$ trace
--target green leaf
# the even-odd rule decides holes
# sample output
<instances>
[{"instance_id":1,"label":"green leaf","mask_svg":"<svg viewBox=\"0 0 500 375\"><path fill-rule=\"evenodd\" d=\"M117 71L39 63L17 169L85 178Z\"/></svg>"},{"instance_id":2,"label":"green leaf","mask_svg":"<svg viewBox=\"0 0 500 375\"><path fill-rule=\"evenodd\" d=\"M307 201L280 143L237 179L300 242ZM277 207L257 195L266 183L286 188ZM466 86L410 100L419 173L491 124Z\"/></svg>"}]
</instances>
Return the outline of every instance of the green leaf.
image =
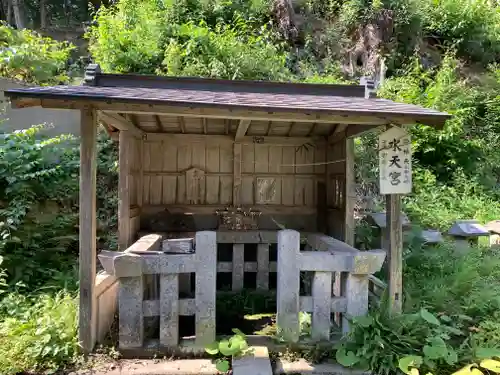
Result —
<instances>
[{"instance_id":1,"label":"green leaf","mask_svg":"<svg viewBox=\"0 0 500 375\"><path fill-rule=\"evenodd\" d=\"M422 365L423 361L422 357L418 356L409 355L404 357L399 360L398 365L399 369L405 373L405 374L409 374L411 368L418 368Z\"/></svg>"},{"instance_id":2,"label":"green leaf","mask_svg":"<svg viewBox=\"0 0 500 375\"><path fill-rule=\"evenodd\" d=\"M455 350L451 349L449 349L448 354L445 359L446 361L449 365L453 365L458 362L458 356Z\"/></svg>"},{"instance_id":3,"label":"green leaf","mask_svg":"<svg viewBox=\"0 0 500 375\"><path fill-rule=\"evenodd\" d=\"M360 326L364 328L366 328L370 327L373 323L374 321L372 317L368 315L366 316L362 316L356 317L353 319L353 323Z\"/></svg>"},{"instance_id":4,"label":"green leaf","mask_svg":"<svg viewBox=\"0 0 500 375\"><path fill-rule=\"evenodd\" d=\"M431 324L436 325L440 325L440 321L431 313L426 309L424 308L423 307L420 311L420 316L426 321Z\"/></svg>"},{"instance_id":5,"label":"green leaf","mask_svg":"<svg viewBox=\"0 0 500 375\"><path fill-rule=\"evenodd\" d=\"M229 362L228 360L219 360L217 361L216 362L216 369L220 372L226 373L228 372L230 367Z\"/></svg>"},{"instance_id":6,"label":"green leaf","mask_svg":"<svg viewBox=\"0 0 500 375\"><path fill-rule=\"evenodd\" d=\"M428 359L434 360L435 359L446 358L448 354L447 348L442 346L434 346L426 345L423 347L423 351L425 355Z\"/></svg>"},{"instance_id":7,"label":"green leaf","mask_svg":"<svg viewBox=\"0 0 500 375\"><path fill-rule=\"evenodd\" d=\"M246 338L246 336L242 331L237 328L233 328L232 331L234 334L240 336L244 339Z\"/></svg>"},{"instance_id":8,"label":"green leaf","mask_svg":"<svg viewBox=\"0 0 500 375\"><path fill-rule=\"evenodd\" d=\"M449 316L445 315L442 315L439 317L442 321L447 322L451 322L451 318Z\"/></svg>"},{"instance_id":9,"label":"green leaf","mask_svg":"<svg viewBox=\"0 0 500 375\"><path fill-rule=\"evenodd\" d=\"M221 340L219 344L219 350L222 355L227 356L232 356L236 354L240 351L240 349L239 345L235 345L233 346L231 342L228 340Z\"/></svg>"},{"instance_id":10,"label":"green leaf","mask_svg":"<svg viewBox=\"0 0 500 375\"><path fill-rule=\"evenodd\" d=\"M475 354L476 358L481 359L489 359L495 357L496 357L500 358L500 349L492 348L486 348L480 347L476 349Z\"/></svg>"},{"instance_id":11,"label":"green leaf","mask_svg":"<svg viewBox=\"0 0 500 375\"><path fill-rule=\"evenodd\" d=\"M348 351L345 349L341 349L336 352L336 359L339 364L345 367L351 367L353 366L360 361L360 358L355 355L353 351Z\"/></svg>"},{"instance_id":12,"label":"green leaf","mask_svg":"<svg viewBox=\"0 0 500 375\"><path fill-rule=\"evenodd\" d=\"M210 355L217 355L219 352L219 343L216 341L214 342L206 347L205 346L205 351Z\"/></svg>"}]
</instances>

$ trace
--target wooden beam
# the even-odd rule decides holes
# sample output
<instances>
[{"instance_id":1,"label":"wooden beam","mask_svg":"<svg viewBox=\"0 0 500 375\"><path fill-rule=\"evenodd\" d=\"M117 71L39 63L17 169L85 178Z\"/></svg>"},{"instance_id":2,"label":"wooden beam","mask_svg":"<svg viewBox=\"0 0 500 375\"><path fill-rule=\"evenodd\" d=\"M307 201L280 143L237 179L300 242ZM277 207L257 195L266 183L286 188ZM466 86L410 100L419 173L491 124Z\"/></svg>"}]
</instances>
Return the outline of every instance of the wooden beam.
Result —
<instances>
[{"instance_id":1,"label":"wooden beam","mask_svg":"<svg viewBox=\"0 0 500 375\"><path fill-rule=\"evenodd\" d=\"M119 135L119 190L118 213L118 242L119 250L123 251L129 247L130 243L130 174L129 176L130 168L130 151L132 147L132 141L130 133L126 131L121 131Z\"/></svg>"},{"instance_id":2,"label":"wooden beam","mask_svg":"<svg viewBox=\"0 0 500 375\"><path fill-rule=\"evenodd\" d=\"M97 130L96 113L91 107L81 110L80 134L81 138L80 163L79 228L79 287L80 291L79 316L79 338L84 354L89 354L92 350L95 343L97 324L97 309L95 291L96 265L96 200Z\"/></svg>"},{"instance_id":3,"label":"wooden beam","mask_svg":"<svg viewBox=\"0 0 500 375\"><path fill-rule=\"evenodd\" d=\"M201 142L225 144L233 144L235 141L232 136L224 135L183 134L156 133L146 133L144 138L148 141L171 141L184 143ZM288 146L300 146L306 143L321 144L327 143L324 137L300 137L260 136L244 136L237 142L243 144L252 144L256 143L261 144L279 145Z\"/></svg>"},{"instance_id":4,"label":"wooden beam","mask_svg":"<svg viewBox=\"0 0 500 375\"><path fill-rule=\"evenodd\" d=\"M348 138L356 136L361 136L362 134L370 132L374 130L380 126L368 125L353 124L348 126L343 132L339 132L332 135L328 138L328 144L334 144Z\"/></svg>"},{"instance_id":5,"label":"wooden beam","mask_svg":"<svg viewBox=\"0 0 500 375\"><path fill-rule=\"evenodd\" d=\"M207 134L207 118L202 118L201 122L202 121L203 134Z\"/></svg>"},{"instance_id":6,"label":"wooden beam","mask_svg":"<svg viewBox=\"0 0 500 375\"><path fill-rule=\"evenodd\" d=\"M30 98L22 98L20 99L12 99L11 102L11 108L15 109L19 109L31 107L41 106L42 104L40 99Z\"/></svg>"},{"instance_id":7,"label":"wooden beam","mask_svg":"<svg viewBox=\"0 0 500 375\"><path fill-rule=\"evenodd\" d=\"M143 137L144 132L135 126L133 122L120 115L116 113L100 112L99 114L99 118L106 123L122 131L130 131L134 135L138 137Z\"/></svg>"},{"instance_id":8,"label":"wooden beam","mask_svg":"<svg viewBox=\"0 0 500 375\"><path fill-rule=\"evenodd\" d=\"M340 133L344 132L346 129L348 125L349 124L336 124L333 131L329 136L328 138L328 142L331 143L330 140Z\"/></svg>"},{"instance_id":9,"label":"wooden beam","mask_svg":"<svg viewBox=\"0 0 500 375\"><path fill-rule=\"evenodd\" d=\"M266 133L266 136L269 136L272 126L272 121L268 121Z\"/></svg>"},{"instance_id":10,"label":"wooden beam","mask_svg":"<svg viewBox=\"0 0 500 375\"><path fill-rule=\"evenodd\" d=\"M241 184L242 186L241 169L242 145L239 143L234 143L233 148L233 206L239 206L241 203Z\"/></svg>"},{"instance_id":11,"label":"wooden beam","mask_svg":"<svg viewBox=\"0 0 500 375\"><path fill-rule=\"evenodd\" d=\"M251 120L240 120L237 130L236 129L235 141L239 141L245 136L248 129L251 123Z\"/></svg>"},{"instance_id":12,"label":"wooden beam","mask_svg":"<svg viewBox=\"0 0 500 375\"><path fill-rule=\"evenodd\" d=\"M390 309L393 314L401 313L402 309L402 262L403 242L401 214L401 195L386 195L386 224L389 235L389 240L387 252L388 262L388 281L389 297Z\"/></svg>"},{"instance_id":13,"label":"wooden beam","mask_svg":"<svg viewBox=\"0 0 500 375\"><path fill-rule=\"evenodd\" d=\"M117 103L100 101L80 102L56 99L41 99L42 107L51 108L80 109L87 105L93 105L96 109L109 112L128 113L154 114L176 116L237 119L242 119L260 121L306 122L329 123L336 123L370 125L376 125L420 123L431 125L439 125L444 117L440 115L432 116L422 116L410 114L393 114L389 113L377 114L367 112L345 111L320 112L306 111L291 111L283 110L270 112L265 110L245 109L228 109L217 107L200 107L178 106L151 104Z\"/></svg>"},{"instance_id":14,"label":"wooden beam","mask_svg":"<svg viewBox=\"0 0 500 375\"><path fill-rule=\"evenodd\" d=\"M194 205L144 205L141 210L141 215L151 215L163 212L167 212L171 214L203 215L210 215L214 214L216 210L224 209L225 205ZM260 211L262 215L315 215L317 211L315 206L292 206L270 205L258 205L241 205L242 208L246 210L251 209Z\"/></svg>"},{"instance_id":15,"label":"wooden beam","mask_svg":"<svg viewBox=\"0 0 500 375\"><path fill-rule=\"evenodd\" d=\"M311 127L307 135L307 137L311 137L314 133L316 129L317 125L317 123L313 123L311 126Z\"/></svg>"},{"instance_id":16,"label":"wooden beam","mask_svg":"<svg viewBox=\"0 0 500 375\"><path fill-rule=\"evenodd\" d=\"M295 123L296 122L291 122L290 125L289 132L288 130L287 136L290 137L291 137L291 135L293 131Z\"/></svg>"},{"instance_id":17,"label":"wooden beam","mask_svg":"<svg viewBox=\"0 0 500 375\"><path fill-rule=\"evenodd\" d=\"M224 124L225 134L228 135L229 135L230 131L231 120L229 119L224 119Z\"/></svg>"},{"instance_id":18,"label":"wooden beam","mask_svg":"<svg viewBox=\"0 0 500 375\"><path fill-rule=\"evenodd\" d=\"M186 129L184 117L182 116L178 116L179 127L182 134L186 133Z\"/></svg>"},{"instance_id":19,"label":"wooden beam","mask_svg":"<svg viewBox=\"0 0 500 375\"><path fill-rule=\"evenodd\" d=\"M159 116L158 115L154 115L156 125L157 129L161 132L163 132L163 127Z\"/></svg>"},{"instance_id":20,"label":"wooden beam","mask_svg":"<svg viewBox=\"0 0 500 375\"><path fill-rule=\"evenodd\" d=\"M355 154L354 153L354 138L349 138L345 140L345 190L344 194L345 204L344 242L354 247L355 245L355 223L354 214L356 202L356 191L354 163Z\"/></svg>"}]
</instances>

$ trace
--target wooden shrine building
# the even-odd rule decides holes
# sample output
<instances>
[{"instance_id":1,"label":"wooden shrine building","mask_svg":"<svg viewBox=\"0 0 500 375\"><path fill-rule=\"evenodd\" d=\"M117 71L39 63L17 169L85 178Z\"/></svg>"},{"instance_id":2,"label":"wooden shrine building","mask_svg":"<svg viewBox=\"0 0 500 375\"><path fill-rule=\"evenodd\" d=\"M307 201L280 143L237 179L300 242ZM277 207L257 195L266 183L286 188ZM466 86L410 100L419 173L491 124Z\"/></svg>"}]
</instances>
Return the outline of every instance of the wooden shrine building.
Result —
<instances>
[{"instance_id":1,"label":"wooden shrine building","mask_svg":"<svg viewBox=\"0 0 500 375\"><path fill-rule=\"evenodd\" d=\"M419 123L441 128L449 116L434 110L377 98L373 94L373 83L359 86L245 81L110 74L102 73L97 65L90 65L82 86L33 87L6 91L15 109L35 106L81 110L80 223L80 337L85 350L91 350L94 342L92 322L95 318L96 238L96 138L98 122L103 124L111 135L119 140L119 248L124 251L136 240L139 232L183 233L205 231L277 231L284 228L304 232L324 233L354 247L354 209L356 197L354 175L354 137L383 126L396 126ZM390 231L389 249L391 277L388 285L394 305L401 304L401 260L402 238L399 196L390 195L387 199L387 220Z\"/></svg>"}]
</instances>

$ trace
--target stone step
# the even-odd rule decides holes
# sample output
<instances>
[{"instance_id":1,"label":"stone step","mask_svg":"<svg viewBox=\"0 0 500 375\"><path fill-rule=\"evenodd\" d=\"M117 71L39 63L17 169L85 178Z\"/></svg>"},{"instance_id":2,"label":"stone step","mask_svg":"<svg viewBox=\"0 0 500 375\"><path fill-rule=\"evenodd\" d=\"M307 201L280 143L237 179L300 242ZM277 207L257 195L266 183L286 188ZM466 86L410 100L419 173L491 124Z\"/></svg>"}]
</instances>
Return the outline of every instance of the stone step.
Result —
<instances>
[{"instance_id":1,"label":"stone step","mask_svg":"<svg viewBox=\"0 0 500 375\"><path fill-rule=\"evenodd\" d=\"M268 349L266 346L250 346L248 354L242 357L238 358L233 358L232 363L232 375L273 375Z\"/></svg>"},{"instance_id":2,"label":"stone step","mask_svg":"<svg viewBox=\"0 0 500 375\"><path fill-rule=\"evenodd\" d=\"M104 366L101 368L95 368L91 370L80 370L68 375L213 375L220 374L217 370L214 363L208 359L169 360L123 360L111 365Z\"/></svg>"},{"instance_id":3,"label":"stone step","mask_svg":"<svg viewBox=\"0 0 500 375\"><path fill-rule=\"evenodd\" d=\"M305 375L370 375L370 372L358 370L354 370L343 367L336 363L327 363L313 364L303 359L299 359L295 361L289 361L282 359L278 359L274 371L274 375L298 374Z\"/></svg>"}]
</instances>

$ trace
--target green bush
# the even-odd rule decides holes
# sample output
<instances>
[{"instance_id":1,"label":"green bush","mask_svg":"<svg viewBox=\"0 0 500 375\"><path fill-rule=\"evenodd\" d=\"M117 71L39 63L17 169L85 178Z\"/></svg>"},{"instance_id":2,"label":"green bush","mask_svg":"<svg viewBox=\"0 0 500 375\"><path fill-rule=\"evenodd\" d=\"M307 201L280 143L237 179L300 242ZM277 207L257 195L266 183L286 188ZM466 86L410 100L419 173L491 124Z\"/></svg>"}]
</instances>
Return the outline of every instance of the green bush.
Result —
<instances>
[{"instance_id":1,"label":"green bush","mask_svg":"<svg viewBox=\"0 0 500 375\"><path fill-rule=\"evenodd\" d=\"M71 44L54 41L53 39L42 37L36 33L26 29L22 30L18 30L6 25L0 25L0 76L29 83L44 84L56 84L69 82L69 77L67 73L67 65L71 53L74 48Z\"/></svg>"},{"instance_id":2,"label":"green bush","mask_svg":"<svg viewBox=\"0 0 500 375\"><path fill-rule=\"evenodd\" d=\"M63 365L73 362L76 358L79 346L77 330L78 318L78 310L76 301L73 295L63 291L55 294L41 294L34 297L30 297L14 292L8 294L2 299L0 307L0 373L7 375L14 375L21 372L34 371L53 371L58 369Z\"/></svg>"},{"instance_id":3,"label":"green bush","mask_svg":"<svg viewBox=\"0 0 500 375\"><path fill-rule=\"evenodd\" d=\"M89 30L90 49L96 61L108 72L126 72L175 75L200 76L233 79L284 79L288 77L285 67L285 56L280 45L275 44L276 39L274 35L259 18L268 7L267 2L228 2L220 1L209 3L198 1L188 2L174 1L161 4L151 1L124 0L108 8L102 7L96 15L96 24Z\"/></svg>"},{"instance_id":4,"label":"green bush","mask_svg":"<svg viewBox=\"0 0 500 375\"><path fill-rule=\"evenodd\" d=\"M337 344L336 358L339 363L348 367L355 367L372 371L377 374L391 374L398 373L399 359L408 355L418 355L425 358L425 367L432 371L458 365L460 359L469 357L473 354L463 345L467 338L467 328L470 323L470 318L463 316L442 314L437 317L425 309L421 309L415 313L389 316L384 308L367 316L354 318L351 322L351 332Z\"/></svg>"},{"instance_id":5,"label":"green bush","mask_svg":"<svg viewBox=\"0 0 500 375\"><path fill-rule=\"evenodd\" d=\"M78 255L78 218L79 148L71 136L62 136L51 138L43 138L40 134L43 126L36 126L28 129L0 136L0 254L4 259L4 265L9 275L8 280L11 285L21 282L30 289L41 286L47 281L64 274L73 272ZM116 243L116 228L117 178L116 145L105 134L100 133L98 145L99 156L98 163L98 214L99 232L102 246L113 248Z\"/></svg>"},{"instance_id":6,"label":"green bush","mask_svg":"<svg viewBox=\"0 0 500 375\"><path fill-rule=\"evenodd\" d=\"M494 313L500 306L500 260L498 251L487 248L472 248L465 254L457 252L451 243L428 249L414 249L405 259L404 277L406 304L407 311L413 311L421 306L429 306L432 310L448 314L466 314L478 320L486 319Z\"/></svg>"},{"instance_id":7,"label":"green bush","mask_svg":"<svg viewBox=\"0 0 500 375\"><path fill-rule=\"evenodd\" d=\"M500 311L495 311L492 316L488 317L482 321L475 327L473 335L474 344L479 347L500 348Z\"/></svg>"}]
</instances>

